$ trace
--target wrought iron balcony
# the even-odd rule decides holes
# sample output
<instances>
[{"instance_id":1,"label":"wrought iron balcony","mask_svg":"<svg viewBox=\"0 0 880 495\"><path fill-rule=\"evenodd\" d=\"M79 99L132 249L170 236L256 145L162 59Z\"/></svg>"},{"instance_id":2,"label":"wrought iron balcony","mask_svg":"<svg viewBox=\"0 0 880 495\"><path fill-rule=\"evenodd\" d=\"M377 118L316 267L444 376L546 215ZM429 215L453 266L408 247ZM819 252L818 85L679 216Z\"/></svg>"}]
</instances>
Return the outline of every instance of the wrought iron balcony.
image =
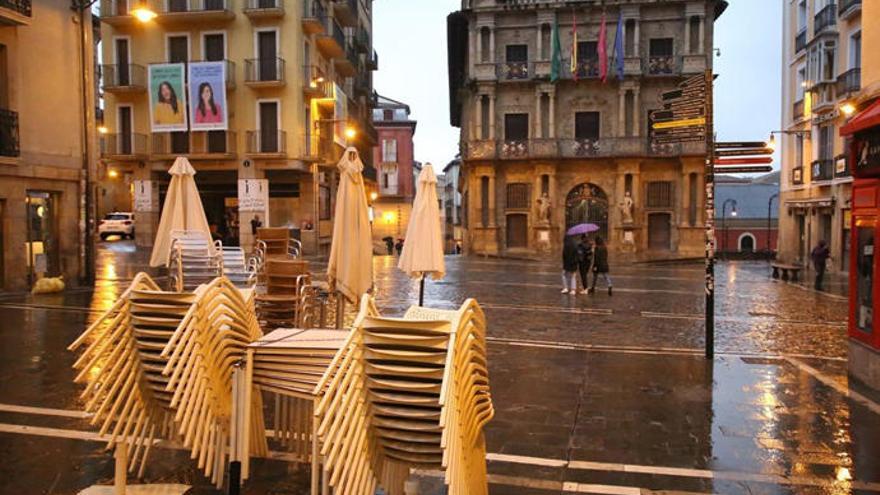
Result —
<instances>
[{"instance_id":1,"label":"wrought iron balcony","mask_svg":"<svg viewBox=\"0 0 880 495\"><path fill-rule=\"evenodd\" d=\"M106 92L115 93L138 92L145 91L146 87L146 67L135 64L105 64L101 65L102 87Z\"/></svg>"},{"instance_id":2,"label":"wrought iron balcony","mask_svg":"<svg viewBox=\"0 0 880 495\"><path fill-rule=\"evenodd\" d=\"M332 98L333 94L333 84L326 76L320 67L312 65L304 66L303 91L306 99L319 98Z\"/></svg>"},{"instance_id":3,"label":"wrought iron balcony","mask_svg":"<svg viewBox=\"0 0 880 495\"><path fill-rule=\"evenodd\" d=\"M160 6L158 13L157 22L210 21L232 20L235 16L235 12L230 9L229 0L168 0L165 2L157 2Z\"/></svg>"},{"instance_id":4,"label":"wrought iron balcony","mask_svg":"<svg viewBox=\"0 0 880 495\"><path fill-rule=\"evenodd\" d=\"M351 40L345 44L345 56L334 59L334 64L339 75L346 77L351 77L357 74L358 55L353 45L353 41Z\"/></svg>"},{"instance_id":5,"label":"wrought iron balcony","mask_svg":"<svg viewBox=\"0 0 880 495\"><path fill-rule=\"evenodd\" d=\"M301 150L299 159L307 162L330 163L335 157L335 145L332 138L332 133L313 133L309 132L304 134L301 141Z\"/></svg>"},{"instance_id":6,"label":"wrought iron balcony","mask_svg":"<svg viewBox=\"0 0 880 495\"><path fill-rule=\"evenodd\" d=\"M282 156L286 156L286 132L281 130L256 130L246 132L246 148L245 152L249 155L261 155Z\"/></svg>"},{"instance_id":7,"label":"wrought iron balcony","mask_svg":"<svg viewBox=\"0 0 880 495\"><path fill-rule=\"evenodd\" d=\"M32 4L31 0L0 0L0 24L19 25L25 25L29 24L32 13Z\"/></svg>"},{"instance_id":8,"label":"wrought iron balcony","mask_svg":"<svg viewBox=\"0 0 880 495\"><path fill-rule=\"evenodd\" d=\"M646 72L650 75L658 75L662 76L669 75L676 75L681 71L676 57L672 55L667 55L657 56L648 56Z\"/></svg>"},{"instance_id":9,"label":"wrought iron balcony","mask_svg":"<svg viewBox=\"0 0 880 495\"><path fill-rule=\"evenodd\" d=\"M327 20L326 31L317 37L317 46L322 55L329 59L338 58L345 56L345 35L343 29L335 19L329 18Z\"/></svg>"},{"instance_id":10,"label":"wrought iron balcony","mask_svg":"<svg viewBox=\"0 0 880 495\"><path fill-rule=\"evenodd\" d=\"M257 87L272 87L283 86L285 83L285 60L279 57L273 58L265 58L249 59L245 60L245 83L250 86Z\"/></svg>"},{"instance_id":11,"label":"wrought iron balcony","mask_svg":"<svg viewBox=\"0 0 880 495\"><path fill-rule=\"evenodd\" d=\"M284 4L283 0L247 0L247 4L243 11L250 19L275 18L284 17ZM305 15L303 21L305 24Z\"/></svg>"},{"instance_id":12,"label":"wrought iron balcony","mask_svg":"<svg viewBox=\"0 0 880 495\"><path fill-rule=\"evenodd\" d=\"M838 7L838 16L842 19L847 19L851 15L861 10L862 0L840 0Z\"/></svg>"},{"instance_id":13,"label":"wrought iron balcony","mask_svg":"<svg viewBox=\"0 0 880 495\"><path fill-rule=\"evenodd\" d=\"M369 54L371 45L370 38L370 33L362 26L358 28L356 33L354 37L354 44L359 53Z\"/></svg>"},{"instance_id":14,"label":"wrought iron balcony","mask_svg":"<svg viewBox=\"0 0 880 495\"><path fill-rule=\"evenodd\" d=\"M528 80L534 77L534 64L526 61L511 61L497 64L497 77L501 80L515 81L516 80Z\"/></svg>"},{"instance_id":15,"label":"wrought iron balcony","mask_svg":"<svg viewBox=\"0 0 880 495\"><path fill-rule=\"evenodd\" d=\"M804 117L804 100L803 99L796 101L793 105L793 120L798 120Z\"/></svg>"},{"instance_id":16,"label":"wrought iron balcony","mask_svg":"<svg viewBox=\"0 0 880 495\"><path fill-rule=\"evenodd\" d=\"M0 156L9 157L16 157L20 154L18 113L14 111L6 109L0 109Z\"/></svg>"},{"instance_id":17,"label":"wrought iron balcony","mask_svg":"<svg viewBox=\"0 0 880 495\"><path fill-rule=\"evenodd\" d=\"M807 32L805 27L796 35L795 40L795 53L799 53L806 48L807 41L806 36Z\"/></svg>"},{"instance_id":18,"label":"wrought iron balcony","mask_svg":"<svg viewBox=\"0 0 880 495\"><path fill-rule=\"evenodd\" d=\"M837 5L834 3L830 3L821 9L814 17L814 30L813 35L815 36L821 33L824 30L836 26L837 18Z\"/></svg>"},{"instance_id":19,"label":"wrought iron balcony","mask_svg":"<svg viewBox=\"0 0 880 495\"><path fill-rule=\"evenodd\" d=\"M341 24L347 27L356 27L358 23L358 0L335 0L333 4L334 14Z\"/></svg>"},{"instance_id":20,"label":"wrought iron balcony","mask_svg":"<svg viewBox=\"0 0 880 495\"><path fill-rule=\"evenodd\" d=\"M102 135L100 140L101 150L101 156L105 158L119 160L136 160L144 158L148 155L147 144L148 140L147 135L135 133L110 133Z\"/></svg>"},{"instance_id":21,"label":"wrought iron balcony","mask_svg":"<svg viewBox=\"0 0 880 495\"><path fill-rule=\"evenodd\" d=\"M324 6L320 0L304 0L303 4L304 8L302 22L302 26L305 34L325 33L326 29L327 19L328 18L326 10Z\"/></svg>"},{"instance_id":22,"label":"wrought iron balcony","mask_svg":"<svg viewBox=\"0 0 880 495\"><path fill-rule=\"evenodd\" d=\"M839 75L837 81L837 86L836 90L838 98L846 97L850 94L860 90L861 70L860 68L853 68Z\"/></svg>"},{"instance_id":23,"label":"wrought iron balcony","mask_svg":"<svg viewBox=\"0 0 880 495\"><path fill-rule=\"evenodd\" d=\"M169 159L181 155L185 155L192 160L204 160L228 158L234 157L236 153L236 134L231 131L202 131L167 133L152 133L151 153L152 157L158 159Z\"/></svg>"},{"instance_id":24,"label":"wrought iron balcony","mask_svg":"<svg viewBox=\"0 0 880 495\"><path fill-rule=\"evenodd\" d=\"M811 181L820 181L831 180L834 175L834 160L829 158L830 159L824 159L816 160L811 163Z\"/></svg>"}]
</instances>

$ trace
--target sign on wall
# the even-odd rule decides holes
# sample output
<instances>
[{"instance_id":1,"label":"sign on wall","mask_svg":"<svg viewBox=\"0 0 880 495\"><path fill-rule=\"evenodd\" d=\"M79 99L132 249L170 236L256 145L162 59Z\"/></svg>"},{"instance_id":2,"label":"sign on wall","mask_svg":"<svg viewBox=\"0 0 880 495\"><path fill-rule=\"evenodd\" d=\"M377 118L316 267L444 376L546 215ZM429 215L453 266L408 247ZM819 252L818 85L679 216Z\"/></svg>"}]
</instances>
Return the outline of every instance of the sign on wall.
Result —
<instances>
[{"instance_id":1,"label":"sign on wall","mask_svg":"<svg viewBox=\"0 0 880 495\"><path fill-rule=\"evenodd\" d=\"M873 129L857 133L852 141L851 148L851 161L854 165L853 172L857 177L864 176L877 176L880 172L880 129Z\"/></svg>"},{"instance_id":2,"label":"sign on wall","mask_svg":"<svg viewBox=\"0 0 880 495\"><path fill-rule=\"evenodd\" d=\"M158 199L158 184L150 180L133 180L134 196L134 212L151 212L158 211L158 205L154 199Z\"/></svg>"},{"instance_id":3,"label":"sign on wall","mask_svg":"<svg viewBox=\"0 0 880 495\"><path fill-rule=\"evenodd\" d=\"M149 66L149 93L151 128L152 132L186 131L188 129L187 122L187 109L186 100L184 64L180 63L173 64L155 64Z\"/></svg>"},{"instance_id":4,"label":"sign on wall","mask_svg":"<svg viewBox=\"0 0 880 495\"><path fill-rule=\"evenodd\" d=\"M195 131L218 130L227 130L228 126L226 94L226 64L222 61L214 62L194 62L189 64L190 112L192 120L191 128Z\"/></svg>"},{"instance_id":5,"label":"sign on wall","mask_svg":"<svg viewBox=\"0 0 880 495\"><path fill-rule=\"evenodd\" d=\"M269 188L267 179L238 179L238 203L240 212L265 212L268 206L268 198Z\"/></svg>"}]
</instances>

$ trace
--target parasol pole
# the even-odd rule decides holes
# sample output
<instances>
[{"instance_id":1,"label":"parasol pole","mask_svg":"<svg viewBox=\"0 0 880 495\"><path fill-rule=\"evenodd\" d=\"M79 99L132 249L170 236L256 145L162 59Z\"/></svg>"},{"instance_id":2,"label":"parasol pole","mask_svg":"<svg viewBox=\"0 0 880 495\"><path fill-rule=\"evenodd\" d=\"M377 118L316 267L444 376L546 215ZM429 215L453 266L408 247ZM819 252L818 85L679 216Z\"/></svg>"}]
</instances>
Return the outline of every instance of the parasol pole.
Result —
<instances>
[{"instance_id":1,"label":"parasol pole","mask_svg":"<svg viewBox=\"0 0 880 495\"><path fill-rule=\"evenodd\" d=\"M419 301L419 306L424 306L424 299L425 279L425 275L423 272L422 275L420 282Z\"/></svg>"}]
</instances>

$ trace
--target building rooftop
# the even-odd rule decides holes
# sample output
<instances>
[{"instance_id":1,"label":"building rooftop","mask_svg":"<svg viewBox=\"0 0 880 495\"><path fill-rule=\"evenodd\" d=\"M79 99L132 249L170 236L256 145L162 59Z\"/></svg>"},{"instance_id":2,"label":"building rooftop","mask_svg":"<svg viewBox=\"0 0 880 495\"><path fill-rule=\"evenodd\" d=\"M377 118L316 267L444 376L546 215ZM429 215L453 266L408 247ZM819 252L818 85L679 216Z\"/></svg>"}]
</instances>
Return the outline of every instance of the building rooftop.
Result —
<instances>
[{"instance_id":1,"label":"building rooftop","mask_svg":"<svg viewBox=\"0 0 880 495\"><path fill-rule=\"evenodd\" d=\"M766 219L768 215L768 204L771 197L779 192L779 171L751 179L747 178L720 175L716 176L715 199L715 219L721 219L722 213L722 205L729 199L736 200L737 220L750 219ZM778 218L778 198L776 198L770 210L770 217L774 219ZM731 212L728 210L728 219Z\"/></svg>"}]
</instances>

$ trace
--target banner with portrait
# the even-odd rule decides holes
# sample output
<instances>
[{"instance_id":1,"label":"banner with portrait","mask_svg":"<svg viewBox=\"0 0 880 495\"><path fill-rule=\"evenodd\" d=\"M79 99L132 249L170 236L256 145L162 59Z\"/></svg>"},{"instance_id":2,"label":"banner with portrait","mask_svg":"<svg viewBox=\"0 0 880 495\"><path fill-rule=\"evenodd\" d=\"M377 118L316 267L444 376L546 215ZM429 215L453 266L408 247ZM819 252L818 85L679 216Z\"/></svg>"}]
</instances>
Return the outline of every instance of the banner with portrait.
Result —
<instances>
[{"instance_id":1,"label":"banner with portrait","mask_svg":"<svg viewBox=\"0 0 880 495\"><path fill-rule=\"evenodd\" d=\"M211 62L194 62L189 64L189 94L191 125L192 131L228 130L226 91L226 64L222 61L215 61Z\"/></svg>"},{"instance_id":2,"label":"banner with portrait","mask_svg":"<svg viewBox=\"0 0 880 495\"><path fill-rule=\"evenodd\" d=\"M188 131L185 80L185 68L183 63L174 63L172 64L158 64L150 65L148 73L149 83L149 96L151 127L152 132Z\"/></svg>"}]
</instances>

